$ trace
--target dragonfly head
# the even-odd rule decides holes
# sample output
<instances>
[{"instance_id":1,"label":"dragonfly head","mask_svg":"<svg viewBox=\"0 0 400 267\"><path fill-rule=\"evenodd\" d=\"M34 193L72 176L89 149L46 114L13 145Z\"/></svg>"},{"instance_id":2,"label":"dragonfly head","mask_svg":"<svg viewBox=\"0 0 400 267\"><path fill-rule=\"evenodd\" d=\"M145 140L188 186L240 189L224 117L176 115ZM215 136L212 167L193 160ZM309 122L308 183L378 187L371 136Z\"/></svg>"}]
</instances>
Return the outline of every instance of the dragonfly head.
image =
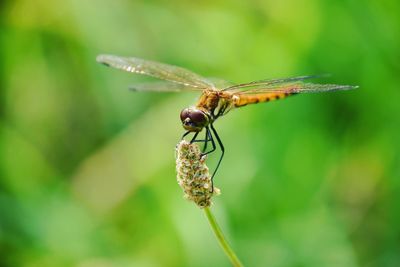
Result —
<instances>
[{"instance_id":1,"label":"dragonfly head","mask_svg":"<svg viewBox=\"0 0 400 267\"><path fill-rule=\"evenodd\" d=\"M199 109L195 108L186 108L181 111L180 117L182 122L182 124L184 129L191 132L200 132L209 122L209 118L205 112Z\"/></svg>"}]
</instances>

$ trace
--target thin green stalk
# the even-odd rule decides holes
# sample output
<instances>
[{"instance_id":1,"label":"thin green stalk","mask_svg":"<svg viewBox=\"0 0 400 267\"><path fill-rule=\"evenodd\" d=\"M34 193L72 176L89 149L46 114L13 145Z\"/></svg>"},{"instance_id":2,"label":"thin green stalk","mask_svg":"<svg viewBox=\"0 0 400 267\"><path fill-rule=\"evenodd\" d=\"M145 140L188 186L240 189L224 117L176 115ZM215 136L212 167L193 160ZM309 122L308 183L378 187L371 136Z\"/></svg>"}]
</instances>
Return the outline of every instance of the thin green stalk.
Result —
<instances>
[{"instance_id":1,"label":"thin green stalk","mask_svg":"<svg viewBox=\"0 0 400 267\"><path fill-rule=\"evenodd\" d=\"M209 207L206 207L203 209L209 222L212 229L220 245L231 262L233 266L237 267L241 267L243 266L239 259L238 258L235 253L229 245L215 219Z\"/></svg>"}]
</instances>

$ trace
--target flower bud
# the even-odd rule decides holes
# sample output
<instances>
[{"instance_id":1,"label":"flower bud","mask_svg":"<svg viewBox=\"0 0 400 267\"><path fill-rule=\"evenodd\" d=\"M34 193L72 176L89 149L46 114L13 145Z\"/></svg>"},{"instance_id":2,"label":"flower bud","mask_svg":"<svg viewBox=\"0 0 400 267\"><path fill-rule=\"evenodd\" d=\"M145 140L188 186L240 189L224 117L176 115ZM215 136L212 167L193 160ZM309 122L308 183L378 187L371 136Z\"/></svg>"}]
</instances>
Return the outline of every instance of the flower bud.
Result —
<instances>
[{"instance_id":1,"label":"flower bud","mask_svg":"<svg viewBox=\"0 0 400 267\"><path fill-rule=\"evenodd\" d=\"M183 139L176 147L176 160L177 180L184 192L184 196L185 198L194 202L201 208L208 207L212 204L211 200L211 196L220 194L220 190L217 188L211 188L212 184L209 170L205 163L206 156L201 157L201 152L199 146L194 143L190 143Z\"/></svg>"}]
</instances>

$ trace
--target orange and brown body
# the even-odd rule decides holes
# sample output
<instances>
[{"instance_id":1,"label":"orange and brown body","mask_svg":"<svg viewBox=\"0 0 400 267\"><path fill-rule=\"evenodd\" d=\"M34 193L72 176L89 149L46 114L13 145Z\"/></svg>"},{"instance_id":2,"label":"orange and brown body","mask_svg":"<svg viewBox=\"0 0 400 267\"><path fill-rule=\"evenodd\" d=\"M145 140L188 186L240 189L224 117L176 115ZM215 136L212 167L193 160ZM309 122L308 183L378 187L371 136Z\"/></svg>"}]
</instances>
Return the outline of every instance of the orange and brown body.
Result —
<instances>
[{"instance_id":1,"label":"orange and brown body","mask_svg":"<svg viewBox=\"0 0 400 267\"><path fill-rule=\"evenodd\" d=\"M279 92L268 93L250 94L249 95L243 94L238 94L232 93L228 91L224 91L204 90L197 103L196 108L208 113L210 116L214 115L217 117L226 114L230 109L245 106L249 104L253 104L272 101L282 99L294 94L295 93Z\"/></svg>"},{"instance_id":2,"label":"orange and brown body","mask_svg":"<svg viewBox=\"0 0 400 267\"><path fill-rule=\"evenodd\" d=\"M233 103L235 107L241 107L245 106L249 104L254 104L264 102L268 102L270 101L282 99L287 97L291 95L293 95L293 93L281 93L276 92L272 93L267 93L253 94L249 95L243 94L237 97L233 96Z\"/></svg>"},{"instance_id":3,"label":"orange and brown body","mask_svg":"<svg viewBox=\"0 0 400 267\"><path fill-rule=\"evenodd\" d=\"M196 107L211 114L213 113L220 104L220 101L223 99L220 94L221 93L220 91L208 90L204 90L199 99L197 103Z\"/></svg>"}]
</instances>

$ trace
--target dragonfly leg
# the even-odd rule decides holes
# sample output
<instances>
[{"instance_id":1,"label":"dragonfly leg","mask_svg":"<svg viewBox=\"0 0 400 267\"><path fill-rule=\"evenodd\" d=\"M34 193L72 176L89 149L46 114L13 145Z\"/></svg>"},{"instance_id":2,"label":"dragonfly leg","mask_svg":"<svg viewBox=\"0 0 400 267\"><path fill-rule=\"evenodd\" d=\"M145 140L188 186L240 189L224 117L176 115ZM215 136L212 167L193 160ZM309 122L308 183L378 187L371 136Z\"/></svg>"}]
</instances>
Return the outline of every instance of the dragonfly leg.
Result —
<instances>
[{"instance_id":1,"label":"dragonfly leg","mask_svg":"<svg viewBox=\"0 0 400 267\"><path fill-rule=\"evenodd\" d=\"M205 143L204 147L206 148L207 146L207 142L211 140L207 138L207 131L206 134L204 141L203 139L196 139L196 138L199 133L198 131L193 137L191 141L191 143Z\"/></svg>"},{"instance_id":2,"label":"dragonfly leg","mask_svg":"<svg viewBox=\"0 0 400 267\"><path fill-rule=\"evenodd\" d=\"M201 153L201 157L202 157L215 151L216 149L215 141L214 140L211 133L209 128L207 126L206 129L206 140L211 141L212 147L212 149L210 151L206 152L205 153L206 149L206 144L205 147L202 154Z\"/></svg>"},{"instance_id":3,"label":"dragonfly leg","mask_svg":"<svg viewBox=\"0 0 400 267\"><path fill-rule=\"evenodd\" d=\"M199 132L196 132L190 142L191 145L192 143L197 141L199 140L196 140L197 135L198 137Z\"/></svg>"},{"instance_id":4,"label":"dragonfly leg","mask_svg":"<svg viewBox=\"0 0 400 267\"><path fill-rule=\"evenodd\" d=\"M199 132L196 132L192 138L190 142L190 144L194 143L195 142L204 142L208 140L196 140L197 136L198 136ZM184 133L181 139L182 140L189 134L192 132L188 131Z\"/></svg>"},{"instance_id":5,"label":"dragonfly leg","mask_svg":"<svg viewBox=\"0 0 400 267\"><path fill-rule=\"evenodd\" d=\"M216 147L215 142L213 138L210 130L208 126L204 128L206 128L205 136L204 140L202 139L196 139L196 138L198 134L196 132L191 141L191 143L204 143L204 146L200 158L206 155L215 151ZM206 152L205 152L207 148L209 140L212 144L212 148L210 151Z\"/></svg>"},{"instance_id":6,"label":"dragonfly leg","mask_svg":"<svg viewBox=\"0 0 400 267\"><path fill-rule=\"evenodd\" d=\"M189 131L188 131L184 133L181 139L182 140L191 132Z\"/></svg>"},{"instance_id":7,"label":"dragonfly leg","mask_svg":"<svg viewBox=\"0 0 400 267\"><path fill-rule=\"evenodd\" d=\"M209 130L207 126L206 128L205 137L204 141L205 140L203 148L203 153L206 151L208 143L209 140L210 142L209 137Z\"/></svg>"},{"instance_id":8,"label":"dragonfly leg","mask_svg":"<svg viewBox=\"0 0 400 267\"><path fill-rule=\"evenodd\" d=\"M223 115L227 107L225 104L223 107L221 107L216 116L216 118L217 118Z\"/></svg>"},{"instance_id":9,"label":"dragonfly leg","mask_svg":"<svg viewBox=\"0 0 400 267\"><path fill-rule=\"evenodd\" d=\"M219 167L224 155L225 151L224 147L220 138L217 132L211 123L210 125L212 132L216 138L219 145L221 149L222 154L221 155L218 162L216 167L211 177L211 191L212 193L214 189L213 184L214 184L213 180L216 173Z\"/></svg>"}]
</instances>

